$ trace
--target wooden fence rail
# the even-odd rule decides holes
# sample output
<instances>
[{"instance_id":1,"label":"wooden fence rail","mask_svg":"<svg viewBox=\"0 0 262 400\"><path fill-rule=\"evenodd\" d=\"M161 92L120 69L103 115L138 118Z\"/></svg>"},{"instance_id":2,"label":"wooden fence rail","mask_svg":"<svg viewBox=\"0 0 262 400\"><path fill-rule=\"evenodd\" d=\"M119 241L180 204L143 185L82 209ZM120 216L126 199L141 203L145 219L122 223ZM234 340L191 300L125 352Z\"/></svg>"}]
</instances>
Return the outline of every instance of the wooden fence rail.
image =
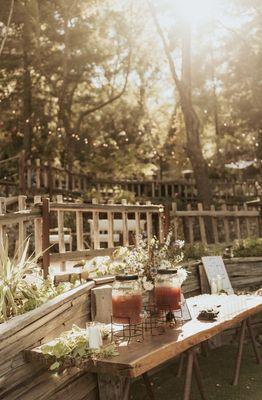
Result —
<instances>
[{"instance_id":1,"label":"wooden fence rail","mask_svg":"<svg viewBox=\"0 0 262 400\"><path fill-rule=\"evenodd\" d=\"M156 201L163 199L170 201L176 198L189 202L197 202L198 197L195 183L193 179L169 180L105 180L91 179L88 175L81 173L76 173L69 170L53 166L51 163L43 162L39 159L33 160L26 160L23 151L20 155L7 160L2 160L3 166L5 161L8 166L11 162L16 164L16 172L15 176L7 176L0 174L0 193L5 196L17 194L19 188L19 193L31 195L46 194L50 196L54 194L73 194L77 195L90 192L94 189L100 192L105 199L111 198L114 189L123 190L132 192L137 198L152 199ZM213 179L214 197L227 201L238 198L254 198L258 196L258 187L254 179L242 181Z\"/></svg>"},{"instance_id":2,"label":"wooden fence rail","mask_svg":"<svg viewBox=\"0 0 262 400\"><path fill-rule=\"evenodd\" d=\"M48 198L35 197L34 204L30 209L26 209L26 196L18 196L18 212L6 213L6 198L0 198L0 244L4 245L6 235L10 244L12 236L16 248L21 256L28 233L32 233L33 243L33 250L38 254L42 252L42 264L45 276L47 276L50 264L59 262L63 271L66 261L79 260L99 255L110 254L118 245L130 246L138 243L142 234L150 238L155 234L162 242L166 227L164 223L164 206L148 204L144 205L112 204L102 205L96 204L64 203L61 194L55 202L50 202ZM65 246L69 243L70 247L68 252ZM58 252L56 252L55 246L58 246Z\"/></svg>"},{"instance_id":3,"label":"wooden fence rail","mask_svg":"<svg viewBox=\"0 0 262 400\"><path fill-rule=\"evenodd\" d=\"M204 244L208 242L229 244L235 239L239 239L252 236L261 236L262 225L261 210L254 207L249 208L245 203L242 208L236 205L230 208L225 204L221 205L221 209L215 209L215 206L211 206L211 210L204 210L201 203L197 203L197 209L193 209L189 203L186 210L178 210L176 202L172 206L171 217L174 233L176 238L180 238L182 237L190 244L200 241Z\"/></svg>"}]
</instances>

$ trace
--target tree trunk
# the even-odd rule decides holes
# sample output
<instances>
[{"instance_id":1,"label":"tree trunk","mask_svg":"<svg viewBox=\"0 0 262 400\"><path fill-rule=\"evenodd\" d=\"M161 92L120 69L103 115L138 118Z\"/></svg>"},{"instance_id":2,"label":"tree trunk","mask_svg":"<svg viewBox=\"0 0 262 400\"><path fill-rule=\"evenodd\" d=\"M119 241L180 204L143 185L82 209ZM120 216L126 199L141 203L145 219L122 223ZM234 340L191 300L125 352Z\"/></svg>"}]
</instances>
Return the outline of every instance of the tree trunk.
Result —
<instances>
[{"instance_id":1,"label":"tree trunk","mask_svg":"<svg viewBox=\"0 0 262 400\"><path fill-rule=\"evenodd\" d=\"M30 67L30 63L28 54L28 50L30 45L30 32L28 22L25 17L24 21L23 32L23 66L24 70L23 77L23 120L24 138L23 142L24 144L24 148L27 158L31 154L32 142L32 87Z\"/></svg>"},{"instance_id":2,"label":"tree trunk","mask_svg":"<svg viewBox=\"0 0 262 400\"><path fill-rule=\"evenodd\" d=\"M192 103L191 92L191 32L190 25L185 22L183 38L182 53L182 80L179 79L174 61L171 54L167 41L157 18L154 7L150 0L147 0L152 17L159 35L162 41L165 53L170 67L170 71L179 95L186 128L187 142L187 153L193 168L199 200L203 203L204 207L208 208L212 203L212 189L208 174L208 167L203 155L200 140L200 122Z\"/></svg>"},{"instance_id":3,"label":"tree trunk","mask_svg":"<svg viewBox=\"0 0 262 400\"><path fill-rule=\"evenodd\" d=\"M200 121L192 105L191 88L191 30L189 24L185 24L183 36L182 55L182 84L178 87L180 98L182 111L183 113L185 122L187 139L187 153L192 165L196 182L199 199L205 207L209 207L212 203L212 189L210 180L208 174L208 167L203 155L200 140Z\"/></svg>"}]
</instances>

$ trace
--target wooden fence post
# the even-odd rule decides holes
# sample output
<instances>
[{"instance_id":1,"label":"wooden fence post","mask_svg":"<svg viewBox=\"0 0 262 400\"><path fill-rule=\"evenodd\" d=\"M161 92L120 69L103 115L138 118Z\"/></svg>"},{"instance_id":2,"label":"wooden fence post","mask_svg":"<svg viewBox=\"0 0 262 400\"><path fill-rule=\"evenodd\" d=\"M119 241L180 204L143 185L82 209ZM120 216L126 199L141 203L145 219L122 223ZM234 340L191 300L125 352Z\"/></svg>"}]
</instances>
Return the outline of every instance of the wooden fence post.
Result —
<instances>
[{"instance_id":1,"label":"wooden fence post","mask_svg":"<svg viewBox=\"0 0 262 400\"><path fill-rule=\"evenodd\" d=\"M229 244L230 242L230 235L229 226L228 217L225 215L223 218L224 231L225 235L225 240L226 244ZM221 207L222 211L228 212L227 211L227 205L225 204L224 203Z\"/></svg>"},{"instance_id":2,"label":"wooden fence post","mask_svg":"<svg viewBox=\"0 0 262 400\"><path fill-rule=\"evenodd\" d=\"M48 275L50 263L50 242L49 237L50 215L50 208L49 199L47 198L43 198L42 205L42 243L43 255L42 259L43 277L46 279Z\"/></svg>"},{"instance_id":3,"label":"wooden fence post","mask_svg":"<svg viewBox=\"0 0 262 400\"><path fill-rule=\"evenodd\" d=\"M172 211L173 221L173 225L174 239L177 240L178 240L178 219L176 215L177 209L177 203L173 202L172 205Z\"/></svg>"},{"instance_id":4,"label":"wooden fence post","mask_svg":"<svg viewBox=\"0 0 262 400\"><path fill-rule=\"evenodd\" d=\"M64 212L60 210L58 212L57 210L57 215L58 235L58 240L59 252L61 253L65 253L66 249L65 248L64 229ZM62 204L63 202L63 197L62 195L58 195L57 198L57 203ZM61 271L65 271L66 267L65 266L65 262L61 262L60 268L61 266Z\"/></svg>"},{"instance_id":5,"label":"wooden fence post","mask_svg":"<svg viewBox=\"0 0 262 400\"><path fill-rule=\"evenodd\" d=\"M190 217L188 219L188 225L189 239L189 243L192 245L194 242L194 238L193 223L193 219L194 218ZM190 211L192 210L191 205L192 204L188 204L187 206L187 210Z\"/></svg>"},{"instance_id":6,"label":"wooden fence post","mask_svg":"<svg viewBox=\"0 0 262 400\"><path fill-rule=\"evenodd\" d=\"M149 244L151 240L151 239L153 235L153 230L152 217L152 213L149 211L147 211L146 214L147 233L147 239ZM147 200L146 205L151 205L151 202Z\"/></svg>"},{"instance_id":7,"label":"wooden fence post","mask_svg":"<svg viewBox=\"0 0 262 400\"><path fill-rule=\"evenodd\" d=\"M94 211L92 212L93 226L93 241L94 249L98 249L100 248L99 231L99 212ZM98 204L97 199L92 199L92 204Z\"/></svg>"},{"instance_id":8,"label":"wooden fence post","mask_svg":"<svg viewBox=\"0 0 262 400\"><path fill-rule=\"evenodd\" d=\"M39 193L41 186L41 163L40 159L36 159L36 187L36 188Z\"/></svg>"},{"instance_id":9,"label":"wooden fence post","mask_svg":"<svg viewBox=\"0 0 262 400\"><path fill-rule=\"evenodd\" d=\"M114 246L114 214L113 212L109 212L107 213L108 219L108 246L109 248L113 248Z\"/></svg>"},{"instance_id":10,"label":"wooden fence post","mask_svg":"<svg viewBox=\"0 0 262 400\"><path fill-rule=\"evenodd\" d=\"M25 223L26 222L22 221L17 225L19 226L18 235L18 253L20 259L23 253L26 237L26 232ZM22 195L20 196L18 196L18 206L19 212L24 212L22 211L26 210L26 201L27 197Z\"/></svg>"},{"instance_id":11,"label":"wooden fence post","mask_svg":"<svg viewBox=\"0 0 262 400\"><path fill-rule=\"evenodd\" d=\"M35 254L39 256L42 251L42 219L40 218L36 218L34 221L34 226L35 244ZM42 204L41 203L41 196L34 196L34 205Z\"/></svg>"},{"instance_id":12,"label":"wooden fence post","mask_svg":"<svg viewBox=\"0 0 262 400\"><path fill-rule=\"evenodd\" d=\"M20 155L19 160L19 192L23 194L25 194L26 190L25 171L25 151L23 150Z\"/></svg>"},{"instance_id":13,"label":"wooden fence post","mask_svg":"<svg viewBox=\"0 0 262 400\"><path fill-rule=\"evenodd\" d=\"M203 216L199 216L199 224L201 240L205 246L206 244L207 246L207 241L206 234L205 225ZM198 211L201 213L203 211L203 207L202 203L198 203Z\"/></svg>"},{"instance_id":14,"label":"wooden fence post","mask_svg":"<svg viewBox=\"0 0 262 400\"><path fill-rule=\"evenodd\" d=\"M217 224L217 219L214 215L213 217L212 215L211 220L213 233L214 241L215 244L219 243L219 238ZM211 205L211 213L215 213L215 206L213 205Z\"/></svg>"},{"instance_id":15,"label":"wooden fence post","mask_svg":"<svg viewBox=\"0 0 262 400\"><path fill-rule=\"evenodd\" d=\"M76 211L76 230L77 246L77 250L80 251L84 250L84 239L83 220L83 212L81 211ZM81 203L81 201L78 201L78 203Z\"/></svg>"},{"instance_id":16,"label":"wooden fence post","mask_svg":"<svg viewBox=\"0 0 262 400\"><path fill-rule=\"evenodd\" d=\"M4 247L5 243L5 226L1 225L0 226L0 251L2 251L2 247ZM0 197L0 215L2 215L6 214L6 198L4 197Z\"/></svg>"},{"instance_id":17,"label":"wooden fence post","mask_svg":"<svg viewBox=\"0 0 262 400\"><path fill-rule=\"evenodd\" d=\"M170 205L166 204L164 207L164 212L159 214L159 233L160 237L162 236L167 237L168 234L170 230L170 211L171 213ZM163 225L162 220L164 220L164 224ZM161 232L162 229L162 234Z\"/></svg>"},{"instance_id":18,"label":"wooden fence post","mask_svg":"<svg viewBox=\"0 0 262 400\"><path fill-rule=\"evenodd\" d=\"M241 233L240 220L236 215L235 220L235 230L236 235L235 235L237 239L241 239ZM233 208L235 212L238 212L238 206L236 205L235 204Z\"/></svg>"},{"instance_id":19,"label":"wooden fence post","mask_svg":"<svg viewBox=\"0 0 262 400\"><path fill-rule=\"evenodd\" d=\"M52 196L53 190L53 170L51 162L49 160L48 165L48 185L49 195Z\"/></svg>"}]
</instances>

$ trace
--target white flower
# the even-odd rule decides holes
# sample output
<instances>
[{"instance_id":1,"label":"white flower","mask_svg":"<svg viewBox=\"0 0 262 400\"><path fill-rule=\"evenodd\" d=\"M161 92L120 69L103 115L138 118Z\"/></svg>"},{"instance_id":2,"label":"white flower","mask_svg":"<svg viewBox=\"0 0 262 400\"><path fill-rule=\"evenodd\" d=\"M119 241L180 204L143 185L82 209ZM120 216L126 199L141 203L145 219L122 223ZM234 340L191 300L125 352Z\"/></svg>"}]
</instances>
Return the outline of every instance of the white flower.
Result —
<instances>
[{"instance_id":1,"label":"white flower","mask_svg":"<svg viewBox=\"0 0 262 400\"><path fill-rule=\"evenodd\" d=\"M183 268L178 268L177 273L177 277L179 280L180 284L182 284L186 279L188 274L186 270Z\"/></svg>"},{"instance_id":2,"label":"white flower","mask_svg":"<svg viewBox=\"0 0 262 400\"><path fill-rule=\"evenodd\" d=\"M98 266L98 270L101 274L105 274L107 271L107 267L104 265L102 264Z\"/></svg>"},{"instance_id":3,"label":"white flower","mask_svg":"<svg viewBox=\"0 0 262 400\"><path fill-rule=\"evenodd\" d=\"M184 247L185 241L181 240L176 240L175 243L176 246L181 249L182 248Z\"/></svg>"},{"instance_id":4,"label":"white flower","mask_svg":"<svg viewBox=\"0 0 262 400\"><path fill-rule=\"evenodd\" d=\"M172 265L170 261L168 260L161 260L160 263L159 267L161 268L159 269L171 269L172 267Z\"/></svg>"},{"instance_id":5,"label":"white flower","mask_svg":"<svg viewBox=\"0 0 262 400\"><path fill-rule=\"evenodd\" d=\"M147 291L149 291L153 289L154 287L153 283L149 281L148 281L146 277L143 277L142 282L143 288Z\"/></svg>"},{"instance_id":6,"label":"white flower","mask_svg":"<svg viewBox=\"0 0 262 400\"><path fill-rule=\"evenodd\" d=\"M36 285L36 287L40 289L43 283L43 279L41 277L31 274L32 275L28 274L24 278L26 282L32 284L32 285Z\"/></svg>"}]
</instances>

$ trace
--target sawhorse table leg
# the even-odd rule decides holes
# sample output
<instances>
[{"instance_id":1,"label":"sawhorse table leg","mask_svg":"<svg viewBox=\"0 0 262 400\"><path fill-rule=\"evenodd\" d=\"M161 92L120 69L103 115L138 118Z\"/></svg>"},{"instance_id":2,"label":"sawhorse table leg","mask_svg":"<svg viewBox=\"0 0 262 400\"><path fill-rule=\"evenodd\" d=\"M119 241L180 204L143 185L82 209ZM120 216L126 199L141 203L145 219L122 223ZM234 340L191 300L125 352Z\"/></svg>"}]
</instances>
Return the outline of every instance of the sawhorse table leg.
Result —
<instances>
[{"instance_id":1,"label":"sawhorse table leg","mask_svg":"<svg viewBox=\"0 0 262 400\"><path fill-rule=\"evenodd\" d=\"M233 387L237 385L239 381L240 370L242 358L244 343L246 331L246 327L248 328L249 334L251 339L252 345L256 358L258 364L262 364L261 358L256 342L254 334L252 325L250 321L250 318L246 318L248 319L243 320L241 324L238 347L238 351L236 360L234 376L233 381Z\"/></svg>"},{"instance_id":2,"label":"sawhorse table leg","mask_svg":"<svg viewBox=\"0 0 262 400\"><path fill-rule=\"evenodd\" d=\"M130 378L126 377L113 376L104 374L99 374L98 377L99 399L100 400L128 400L129 398L130 384Z\"/></svg>"},{"instance_id":3,"label":"sawhorse table leg","mask_svg":"<svg viewBox=\"0 0 262 400\"><path fill-rule=\"evenodd\" d=\"M186 376L184 390L183 400L189 400L190 398L192 382L192 379L193 371L195 376L196 380L201 396L203 400L207 400L207 396L205 392L204 386L200 370L197 357L196 348L193 348L187 351L187 359Z\"/></svg>"},{"instance_id":4,"label":"sawhorse table leg","mask_svg":"<svg viewBox=\"0 0 262 400\"><path fill-rule=\"evenodd\" d=\"M112 376L108 375L99 374L98 377L99 399L102 400L129 400L130 384L131 380L127 377ZM154 392L149 378L147 373L144 373L142 376L146 387L148 398L150 400L155 400Z\"/></svg>"}]
</instances>

